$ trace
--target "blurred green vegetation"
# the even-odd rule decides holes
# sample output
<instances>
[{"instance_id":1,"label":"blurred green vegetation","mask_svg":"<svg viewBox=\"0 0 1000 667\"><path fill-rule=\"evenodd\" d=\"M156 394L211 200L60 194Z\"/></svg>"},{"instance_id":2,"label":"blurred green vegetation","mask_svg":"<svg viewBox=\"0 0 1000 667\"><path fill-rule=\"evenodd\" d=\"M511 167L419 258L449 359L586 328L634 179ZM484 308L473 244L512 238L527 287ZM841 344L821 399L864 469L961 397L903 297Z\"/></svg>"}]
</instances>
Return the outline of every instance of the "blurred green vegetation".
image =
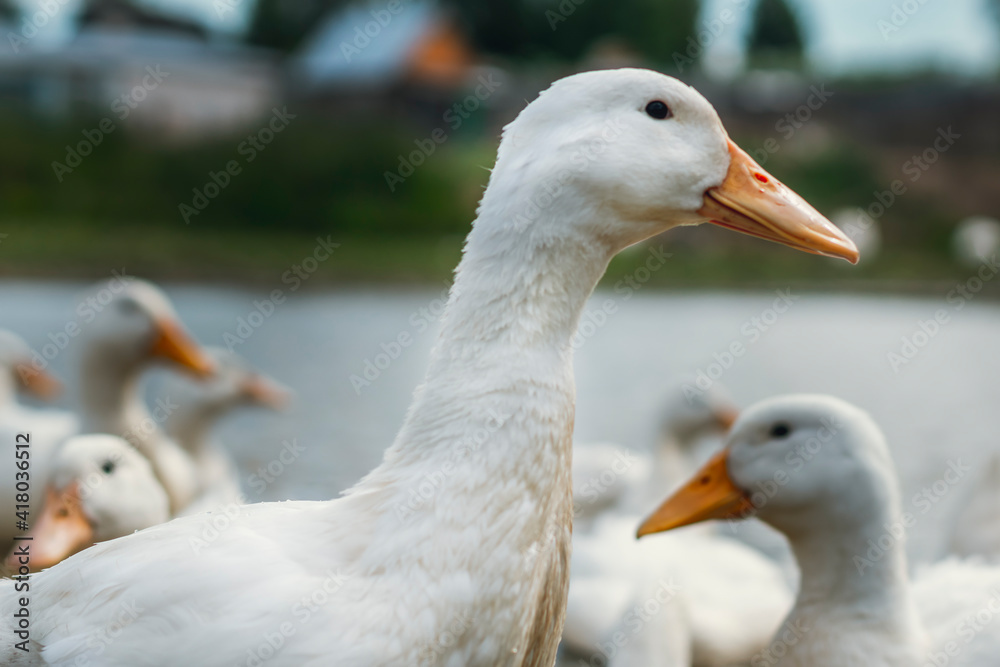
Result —
<instances>
[{"instance_id":1,"label":"blurred green vegetation","mask_svg":"<svg viewBox=\"0 0 1000 667\"><path fill-rule=\"evenodd\" d=\"M427 131L383 120L357 124L302 117L292 124L248 164L238 148L244 136L218 137L209 142L186 146L150 143L145 135L133 135L120 128L110 134L60 183L53 171L52 161L65 161L66 146L82 140L81 127L96 127L96 121L54 124L14 116L0 121L0 143L5 149L0 166L0 200L4 201L0 270L4 274L91 278L119 266L152 278L271 281L312 251L319 235L341 244L341 250L321 267L313 284L336 282L437 282L450 278L495 156L495 139L457 132L391 193L384 177ZM969 273L950 259L948 240L954 220L942 201L913 193L901 198L880 221L886 252L854 269L842 262L817 258L712 227L674 230L655 242L675 251L674 258L652 276L650 284L689 287L817 283L825 287L872 284L932 289ZM765 167L823 211L871 203L874 191L886 187L871 150L840 140L824 150L780 151L770 156ZM202 190L230 159L239 161L242 171L186 225L178 206L192 203L195 189ZM635 271L647 258L641 248L628 251L614 261L605 282L610 285ZM763 137L734 137L744 146L760 145Z\"/></svg>"}]
</instances>

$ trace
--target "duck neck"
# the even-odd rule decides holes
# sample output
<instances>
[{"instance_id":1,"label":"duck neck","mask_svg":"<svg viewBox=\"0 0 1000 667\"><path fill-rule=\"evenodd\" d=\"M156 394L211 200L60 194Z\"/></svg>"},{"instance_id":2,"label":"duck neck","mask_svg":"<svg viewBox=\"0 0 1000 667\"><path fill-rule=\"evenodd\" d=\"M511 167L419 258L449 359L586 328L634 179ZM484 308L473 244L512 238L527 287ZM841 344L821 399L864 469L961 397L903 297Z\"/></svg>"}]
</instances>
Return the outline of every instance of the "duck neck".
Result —
<instances>
[{"instance_id":1,"label":"duck neck","mask_svg":"<svg viewBox=\"0 0 1000 667\"><path fill-rule=\"evenodd\" d=\"M115 364L91 354L85 357L82 364L81 391L82 410L85 430L89 432L100 432L114 434L132 440L133 425L150 417L139 395L139 382L142 370L132 365Z\"/></svg>"},{"instance_id":2,"label":"duck neck","mask_svg":"<svg viewBox=\"0 0 1000 667\"><path fill-rule=\"evenodd\" d=\"M168 418L166 425L167 432L190 454L196 456L208 448L212 429L225 412L233 407L224 401L214 400L204 400L189 403L181 407Z\"/></svg>"},{"instance_id":3,"label":"duck neck","mask_svg":"<svg viewBox=\"0 0 1000 667\"><path fill-rule=\"evenodd\" d=\"M109 363L99 355L93 354L85 356L82 367L82 400L84 433L106 433L122 437L135 447L150 463L156 476L169 497L172 512L187 506L196 490L191 460L173 443L166 438L160 426L166 408L158 408L156 418L151 414L142 400L139 388L142 366Z\"/></svg>"},{"instance_id":4,"label":"duck neck","mask_svg":"<svg viewBox=\"0 0 1000 667\"><path fill-rule=\"evenodd\" d=\"M922 646L922 632L909 586L905 548L905 529L898 511L881 511L872 504L867 507L859 530L856 516L821 522L801 522L808 527L800 531L786 531L801 572L800 592L789 618L801 631L808 632L816 628L835 637L868 637L873 646L893 647L891 655L914 654ZM895 657L885 656L885 665L912 664Z\"/></svg>"},{"instance_id":5,"label":"duck neck","mask_svg":"<svg viewBox=\"0 0 1000 667\"><path fill-rule=\"evenodd\" d=\"M530 228L521 231L498 224L486 206L468 239L443 318L443 327L424 382L418 389L401 430L379 466L346 497L347 505L374 517L367 528L370 546L358 565L384 568L387 561L419 580L461 579L468 612L477 620L462 641L471 646L487 643L510 647L509 664L553 664L564 617L572 523L571 452L575 396L571 341L587 300L615 250L591 239L563 235L557 242L539 239ZM438 605L439 600L427 599L419 604ZM447 609L439 617L447 618L455 609Z\"/></svg>"},{"instance_id":6,"label":"duck neck","mask_svg":"<svg viewBox=\"0 0 1000 667\"><path fill-rule=\"evenodd\" d=\"M450 462L486 483L538 496L540 510L551 508L552 497L568 493L570 450L575 392L573 378L571 340L587 300L604 271L612 253L608 249L584 239L566 239L550 244L533 239L531 231L491 234L483 231L482 219L469 237L444 316L442 333L432 356L425 382L418 392L402 429L387 458L424 474L427 461ZM490 502L487 512L510 511L505 502ZM456 479L451 491L467 491L465 480Z\"/></svg>"}]
</instances>

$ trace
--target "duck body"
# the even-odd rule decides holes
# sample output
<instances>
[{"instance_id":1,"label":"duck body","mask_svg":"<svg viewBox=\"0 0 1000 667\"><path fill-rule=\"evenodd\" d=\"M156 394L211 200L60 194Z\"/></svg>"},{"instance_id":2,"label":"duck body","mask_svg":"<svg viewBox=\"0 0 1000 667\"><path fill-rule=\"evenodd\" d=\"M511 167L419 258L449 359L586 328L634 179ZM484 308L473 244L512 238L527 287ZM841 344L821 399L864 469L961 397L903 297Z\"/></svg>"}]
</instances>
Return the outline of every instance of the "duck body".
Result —
<instances>
[{"instance_id":1,"label":"duck body","mask_svg":"<svg viewBox=\"0 0 1000 667\"><path fill-rule=\"evenodd\" d=\"M329 665L551 666L555 660L566 606L572 513L570 466L575 397L571 341L588 298L614 253L671 227L723 218L796 246L855 260L857 254L847 238L787 189L754 184L752 175L729 166L754 164L727 138L716 113L704 98L674 79L640 69L584 73L557 82L505 129L496 163L459 265L425 379L382 463L341 498L317 502L262 503L235 508L232 517L215 513L184 517L84 551L31 579L34 651L26 664L68 666L87 650L87 640L107 626L128 599L144 610L99 656L100 665L234 665L288 622L290 636L266 661L271 667ZM5 628L0 634L0 657L12 662L13 583L0 590ZM705 193L724 191L758 211L753 219ZM307 604L317 595L310 621L297 625L296 604ZM794 237L768 232L765 223L786 227ZM713 213L699 212L710 198Z\"/></svg>"}]
</instances>

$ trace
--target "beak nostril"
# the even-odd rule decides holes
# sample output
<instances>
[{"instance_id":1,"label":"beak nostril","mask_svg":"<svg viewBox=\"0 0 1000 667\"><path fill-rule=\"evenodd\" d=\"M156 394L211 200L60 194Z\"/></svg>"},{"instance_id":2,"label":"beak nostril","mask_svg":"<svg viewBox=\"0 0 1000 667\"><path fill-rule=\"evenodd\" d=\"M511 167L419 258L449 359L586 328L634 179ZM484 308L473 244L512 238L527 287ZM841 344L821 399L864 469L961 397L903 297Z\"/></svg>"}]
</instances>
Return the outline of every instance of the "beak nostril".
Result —
<instances>
[{"instance_id":1,"label":"beak nostril","mask_svg":"<svg viewBox=\"0 0 1000 667\"><path fill-rule=\"evenodd\" d=\"M711 480L710 476L706 475L701 478L700 482L702 485L706 485L710 483L712 481Z\"/></svg>"},{"instance_id":2,"label":"beak nostril","mask_svg":"<svg viewBox=\"0 0 1000 667\"><path fill-rule=\"evenodd\" d=\"M766 175L762 174L758 172L754 172L754 177L759 181L763 183L767 183L770 181L769 180Z\"/></svg>"}]
</instances>

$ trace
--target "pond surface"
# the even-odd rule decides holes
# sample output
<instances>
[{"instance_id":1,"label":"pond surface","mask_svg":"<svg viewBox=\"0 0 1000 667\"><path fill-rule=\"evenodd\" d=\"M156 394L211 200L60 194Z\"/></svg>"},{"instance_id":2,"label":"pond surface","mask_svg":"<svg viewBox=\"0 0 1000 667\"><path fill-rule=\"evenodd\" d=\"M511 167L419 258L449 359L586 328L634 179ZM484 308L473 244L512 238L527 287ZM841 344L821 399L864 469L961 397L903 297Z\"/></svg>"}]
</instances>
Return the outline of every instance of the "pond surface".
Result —
<instances>
[{"instance_id":1,"label":"pond surface","mask_svg":"<svg viewBox=\"0 0 1000 667\"><path fill-rule=\"evenodd\" d=\"M1000 451L997 427L1000 402L1000 306L970 301L959 310L946 300L792 293L783 300L775 293L637 293L628 301L613 292L600 292L592 299L578 343L576 361L578 396L576 437L646 447L654 438L658 405L668 385L678 374L704 372L720 377L741 406L778 393L830 392L869 409L887 433L904 484L906 508L916 511L918 522L911 532L910 551L919 558L931 558L942 549L944 531L971 485L966 478L948 489L923 513L911 497L941 478L952 461L978 467L990 453ZM235 452L247 475L275 458L285 440L294 438L306 451L257 497L262 500L331 498L376 465L398 429L415 386L422 379L445 289L400 291L363 289L292 294L266 318L250 315L270 289L166 285L182 317L201 342L217 346L252 331L235 349L296 392L295 404L284 414L244 413L227 420L218 435ZM68 283L0 281L0 325L17 331L37 349L68 323L86 285ZM52 368L72 385L61 404L73 405L75 346L72 342L52 360ZM404 332L410 342L391 362L377 356ZM914 358L893 368L889 352L903 356L903 337L918 345ZM930 337L920 327L942 309L949 319ZM384 367L368 386L350 378L364 376L366 360ZM744 352L730 360L725 354L736 342ZM607 299L615 301L615 313L601 317ZM241 318L260 326L237 330ZM776 299L785 312L772 312Z\"/></svg>"}]
</instances>

